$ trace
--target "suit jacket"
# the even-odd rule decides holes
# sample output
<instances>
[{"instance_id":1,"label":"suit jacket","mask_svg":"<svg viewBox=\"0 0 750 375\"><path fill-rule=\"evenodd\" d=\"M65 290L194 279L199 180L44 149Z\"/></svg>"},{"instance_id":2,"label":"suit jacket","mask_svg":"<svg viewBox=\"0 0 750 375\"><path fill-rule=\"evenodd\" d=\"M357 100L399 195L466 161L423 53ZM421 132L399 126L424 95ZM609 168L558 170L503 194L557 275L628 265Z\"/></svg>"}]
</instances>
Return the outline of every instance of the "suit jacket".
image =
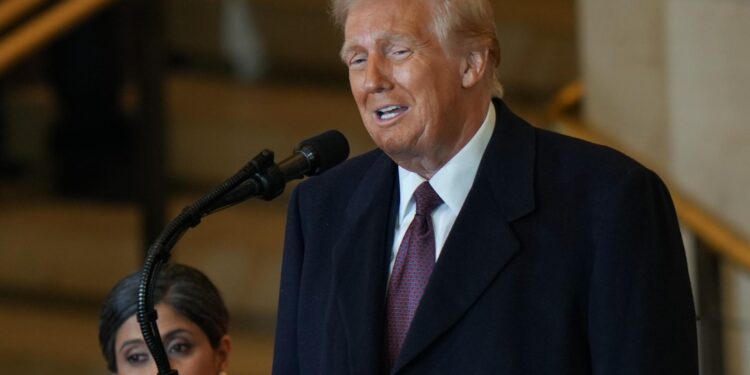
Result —
<instances>
[{"instance_id":1,"label":"suit jacket","mask_svg":"<svg viewBox=\"0 0 750 375\"><path fill-rule=\"evenodd\" d=\"M573 374L698 374L695 315L682 242L670 195L656 174L613 150L535 128L514 115L501 100L494 100L498 121L471 189L439 257L392 374ZM386 279L398 197L397 165L377 149L301 184L293 192L288 213L274 359L274 374L383 374L383 358Z\"/></svg>"}]
</instances>

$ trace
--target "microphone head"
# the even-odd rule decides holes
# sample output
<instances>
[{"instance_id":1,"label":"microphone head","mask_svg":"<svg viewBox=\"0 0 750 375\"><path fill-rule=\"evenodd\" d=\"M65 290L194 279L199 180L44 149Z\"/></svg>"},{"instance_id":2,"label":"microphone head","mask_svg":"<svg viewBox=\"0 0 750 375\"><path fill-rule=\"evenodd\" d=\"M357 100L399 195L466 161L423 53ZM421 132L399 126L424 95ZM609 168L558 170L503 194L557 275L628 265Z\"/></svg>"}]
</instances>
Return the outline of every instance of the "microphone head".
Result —
<instances>
[{"instance_id":1,"label":"microphone head","mask_svg":"<svg viewBox=\"0 0 750 375\"><path fill-rule=\"evenodd\" d=\"M306 175L311 176L319 174L339 164L347 159L349 154L349 145L347 140L343 134L336 130L328 130L328 131L312 137L301 142L295 149L295 151L302 152L312 165Z\"/></svg>"}]
</instances>

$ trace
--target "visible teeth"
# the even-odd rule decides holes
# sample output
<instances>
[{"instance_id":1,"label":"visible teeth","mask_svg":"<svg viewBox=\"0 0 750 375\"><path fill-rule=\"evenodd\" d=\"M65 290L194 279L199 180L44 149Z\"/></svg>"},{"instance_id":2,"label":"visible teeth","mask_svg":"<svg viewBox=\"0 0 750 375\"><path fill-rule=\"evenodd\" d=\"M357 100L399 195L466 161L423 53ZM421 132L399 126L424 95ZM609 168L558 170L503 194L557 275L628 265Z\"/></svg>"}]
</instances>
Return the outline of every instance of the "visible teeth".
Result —
<instances>
[{"instance_id":1,"label":"visible teeth","mask_svg":"<svg viewBox=\"0 0 750 375\"><path fill-rule=\"evenodd\" d=\"M402 109L403 107L396 105L392 105L380 109L376 111L377 115L382 119L387 120L396 117L399 113L398 111Z\"/></svg>"}]
</instances>

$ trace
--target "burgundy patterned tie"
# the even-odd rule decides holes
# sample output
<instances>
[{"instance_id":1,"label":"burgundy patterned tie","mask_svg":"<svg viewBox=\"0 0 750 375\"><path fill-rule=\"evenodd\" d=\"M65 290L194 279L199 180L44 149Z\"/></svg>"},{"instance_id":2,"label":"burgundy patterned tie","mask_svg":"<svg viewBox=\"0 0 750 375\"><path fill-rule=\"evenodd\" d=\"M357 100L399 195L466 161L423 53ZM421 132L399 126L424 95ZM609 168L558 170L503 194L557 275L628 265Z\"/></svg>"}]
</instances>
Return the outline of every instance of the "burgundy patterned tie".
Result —
<instances>
[{"instance_id":1,"label":"burgundy patterned tie","mask_svg":"<svg viewBox=\"0 0 750 375\"><path fill-rule=\"evenodd\" d=\"M427 284L435 262L435 236L430 215L434 209L444 203L428 182L423 182L415 191L414 196L416 203L416 214L407 230L399 248L391 276L386 299L386 356L388 368L392 367L400 351L410 325Z\"/></svg>"}]
</instances>

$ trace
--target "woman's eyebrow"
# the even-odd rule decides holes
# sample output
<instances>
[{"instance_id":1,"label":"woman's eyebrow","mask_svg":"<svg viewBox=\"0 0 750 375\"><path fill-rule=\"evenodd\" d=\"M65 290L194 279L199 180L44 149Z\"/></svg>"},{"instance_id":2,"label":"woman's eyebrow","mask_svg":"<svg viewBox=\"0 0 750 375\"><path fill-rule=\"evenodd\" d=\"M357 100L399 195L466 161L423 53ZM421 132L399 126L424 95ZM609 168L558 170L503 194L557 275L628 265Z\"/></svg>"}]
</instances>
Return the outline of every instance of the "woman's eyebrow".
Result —
<instances>
[{"instance_id":1,"label":"woman's eyebrow","mask_svg":"<svg viewBox=\"0 0 750 375\"><path fill-rule=\"evenodd\" d=\"M180 328L170 331L163 335L163 341L166 341L173 338L175 336L182 335L180 334L185 334L191 337L193 336L192 332L186 329Z\"/></svg>"},{"instance_id":2,"label":"woman's eyebrow","mask_svg":"<svg viewBox=\"0 0 750 375\"><path fill-rule=\"evenodd\" d=\"M162 341L166 341L178 335L182 334L186 334L192 337L192 333L188 330L180 328L170 331L163 335ZM134 345L145 344L144 340L141 337L136 339L132 339L126 341L120 346L119 351L123 351L126 347Z\"/></svg>"},{"instance_id":3,"label":"woman's eyebrow","mask_svg":"<svg viewBox=\"0 0 750 375\"><path fill-rule=\"evenodd\" d=\"M135 345L144 344L146 344L145 343L142 338L137 338L139 339L133 339L123 342L119 349L120 352L122 352L126 347Z\"/></svg>"}]
</instances>

